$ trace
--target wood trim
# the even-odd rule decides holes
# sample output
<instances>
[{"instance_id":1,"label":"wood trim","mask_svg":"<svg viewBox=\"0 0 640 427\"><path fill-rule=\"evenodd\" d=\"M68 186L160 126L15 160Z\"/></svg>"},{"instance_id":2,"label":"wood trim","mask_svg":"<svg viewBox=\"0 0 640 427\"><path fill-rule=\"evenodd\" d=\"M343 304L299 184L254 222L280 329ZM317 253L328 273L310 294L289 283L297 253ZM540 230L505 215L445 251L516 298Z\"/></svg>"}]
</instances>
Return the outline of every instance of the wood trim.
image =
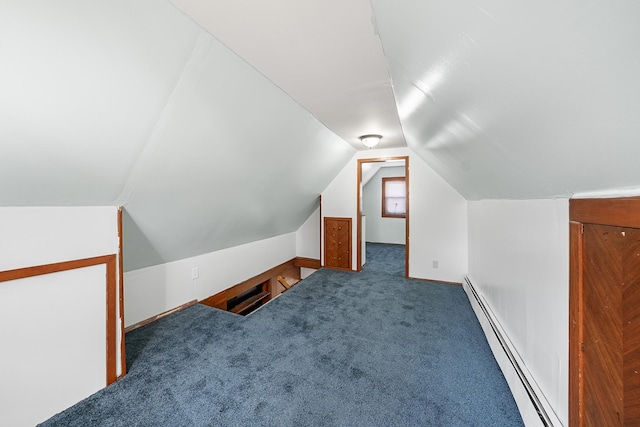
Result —
<instances>
[{"instance_id":1,"label":"wood trim","mask_svg":"<svg viewBox=\"0 0 640 427\"><path fill-rule=\"evenodd\" d=\"M406 181L405 177L382 177L382 184L381 207L381 216L384 218L405 218L406 214L391 214L386 212L386 182L391 181L401 181L405 183L405 204L406 202ZM406 204L405 206L405 212L406 210Z\"/></svg>"},{"instance_id":2,"label":"wood trim","mask_svg":"<svg viewBox=\"0 0 640 427\"><path fill-rule=\"evenodd\" d=\"M233 287L235 295L233 295L230 297L236 296L255 286L268 280L273 277L276 277L282 274L285 270L295 266L295 258L293 258L272 268L251 278L239 283Z\"/></svg>"},{"instance_id":3,"label":"wood trim","mask_svg":"<svg viewBox=\"0 0 640 427\"><path fill-rule=\"evenodd\" d=\"M119 379L126 375L126 362L124 314L124 275L123 252L123 208L121 205L118 209L117 222L118 220L118 236L119 242L118 261L119 287L118 291L119 307L120 335L120 359L121 373L118 379Z\"/></svg>"},{"instance_id":4,"label":"wood trim","mask_svg":"<svg viewBox=\"0 0 640 427\"><path fill-rule=\"evenodd\" d=\"M410 223L409 219L410 207L410 177L409 156L405 156L405 177L406 197L405 206L406 210L405 215L405 279L410 277L409 265L410 243L410 235L409 231L410 229L409 225Z\"/></svg>"},{"instance_id":5,"label":"wood trim","mask_svg":"<svg viewBox=\"0 0 640 427\"><path fill-rule=\"evenodd\" d=\"M630 197L626 198L572 199L569 202L570 237L569 322L569 425L582 427L585 423L584 410L584 393L582 381L580 381L582 370L581 343L583 339L583 310L582 306L584 301L583 290L583 239L582 234L583 224L593 224L622 227L640 228L640 197Z\"/></svg>"},{"instance_id":6,"label":"wood trim","mask_svg":"<svg viewBox=\"0 0 640 427\"><path fill-rule=\"evenodd\" d=\"M103 264L107 264L110 259L116 255L105 255L107 256L102 256L78 260L67 261L58 263L36 266L10 270L0 272L0 282L8 281L48 274Z\"/></svg>"},{"instance_id":7,"label":"wood trim","mask_svg":"<svg viewBox=\"0 0 640 427\"><path fill-rule=\"evenodd\" d=\"M570 200L569 209L569 216L571 221L582 223L586 223L615 226L621 226L633 228L640 228L640 197L631 197L627 198L597 199L574 199Z\"/></svg>"},{"instance_id":8,"label":"wood trim","mask_svg":"<svg viewBox=\"0 0 640 427\"><path fill-rule=\"evenodd\" d=\"M226 289L212 296L206 298L202 300L198 301L198 303L211 307L216 308L223 310L227 310L227 300L228 300L227 296Z\"/></svg>"},{"instance_id":9,"label":"wood trim","mask_svg":"<svg viewBox=\"0 0 640 427\"><path fill-rule=\"evenodd\" d=\"M357 180L356 185L357 191L356 204L357 202L356 217L356 271L359 272L362 270L362 199L361 188L362 180L362 164L367 162L362 159L358 159L357 164Z\"/></svg>"},{"instance_id":10,"label":"wood trim","mask_svg":"<svg viewBox=\"0 0 640 427\"><path fill-rule=\"evenodd\" d=\"M409 191L410 185L410 179L409 156L390 156L392 157L369 158L357 160L357 181L356 185L357 191L357 206L356 211L357 215L356 222L357 236L356 249L357 253L356 270L359 273L362 269L362 216L361 201L362 163L368 163L382 162L390 160L404 160L405 164L406 205L405 224L405 278L409 278L410 232L410 223L409 219L410 215L410 195Z\"/></svg>"},{"instance_id":11,"label":"wood trim","mask_svg":"<svg viewBox=\"0 0 640 427\"><path fill-rule=\"evenodd\" d=\"M302 257L296 257L294 261L294 266L297 267L315 269L320 269L321 267L321 263L319 259L315 259Z\"/></svg>"},{"instance_id":12,"label":"wood trim","mask_svg":"<svg viewBox=\"0 0 640 427\"><path fill-rule=\"evenodd\" d=\"M174 308L169 310L141 321L126 328L125 329L125 333L131 332L136 329L151 323L159 319L197 304L198 300L193 300Z\"/></svg>"},{"instance_id":13,"label":"wood trim","mask_svg":"<svg viewBox=\"0 0 640 427\"><path fill-rule=\"evenodd\" d=\"M320 232L319 241L319 250L318 255L320 258L320 267L322 266L322 262L323 250L322 251L324 241L323 240L324 236L323 225L322 204L322 194L320 194L319 199L320 197L319 218L319 234Z\"/></svg>"},{"instance_id":14,"label":"wood trim","mask_svg":"<svg viewBox=\"0 0 640 427\"><path fill-rule=\"evenodd\" d=\"M577 222L571 222L569 230L570 234L570 267L569 290L569 367L569 426L583 426L580 414L580 405L575 402L583 402L583 396L581 384L579 378L582 371L582 359L580 355L579 343L583 342L582 335L582 317L582 256L582 224Z\"/></svg>"},{"instance_id":15,"label":"wood trim","mask_svg":"<svg viewBox=\"0 0 640 427\"><path fill-rule=\"evenodd\" d=\"M106 304L107 308L106 333L107 341L106 345L107 361L106 381L108 386L117 380L117 355L118 349L116 345L116 311L117 297L116 292L117 288L116 275L117 266L116 265L116 256L112 255L107 263L107 277Z\"/></svg>"},{"instance_id":16,"label":"wood trim","mask_svg":"<svg viewBox=\"0 0 640 427\"><path fill-rule=\"evenodd\" d=\"M106 352L106 386L116 381L116 366L117 362L116 357L116 290L117 286L116 279L116 254L102 256L83 259L17 269L0 272L0 282L4 282L66 271L76 269L105 264L106 270L106 340L105 346Z\"/></svg>"},{"instance_id":17,"label":"wood trim","mask_svg":"<svg viewBox=\"0 0 640 427\"><path fill-rule=\"evenodd\" d=\"M296 267L295 265L297 258L292 258L292 259L276 266L266 271L228 288L214 295L198 301L201 304L220 309L226 310L226 301L250 289L275 277L282 275L288 269Z\"/></svg>"}]
</instances>

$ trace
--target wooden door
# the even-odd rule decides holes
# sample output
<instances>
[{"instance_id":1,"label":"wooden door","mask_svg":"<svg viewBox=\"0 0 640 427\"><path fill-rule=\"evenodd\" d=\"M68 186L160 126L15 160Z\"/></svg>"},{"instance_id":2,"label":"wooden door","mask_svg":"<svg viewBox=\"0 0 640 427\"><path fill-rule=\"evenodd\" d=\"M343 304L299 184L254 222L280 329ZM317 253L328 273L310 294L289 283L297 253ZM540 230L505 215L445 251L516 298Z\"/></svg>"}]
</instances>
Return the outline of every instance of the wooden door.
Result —
<instances>
[{"instance_id":1,"label":"wooden door","mask_svg":"<svg viewBox=\"0 0 640 427\"><path fill-rule=\"evenodd\" d=\"M351 218L339 218L325 217L324 227L325 231L325 267L351 270Z\"/></svg>"},{"instance_id":2,"label":"wooden door","mask_svg":"<svg viewBox=\"0 0 640 427\"><path fill-rule=\"evenodd\" d=\"M583 418L581 424L588 426L640 426L640 229L590 224L584 224L583 232L582 283L582 307L581 379Z\"/></svg>"}]
</instances>

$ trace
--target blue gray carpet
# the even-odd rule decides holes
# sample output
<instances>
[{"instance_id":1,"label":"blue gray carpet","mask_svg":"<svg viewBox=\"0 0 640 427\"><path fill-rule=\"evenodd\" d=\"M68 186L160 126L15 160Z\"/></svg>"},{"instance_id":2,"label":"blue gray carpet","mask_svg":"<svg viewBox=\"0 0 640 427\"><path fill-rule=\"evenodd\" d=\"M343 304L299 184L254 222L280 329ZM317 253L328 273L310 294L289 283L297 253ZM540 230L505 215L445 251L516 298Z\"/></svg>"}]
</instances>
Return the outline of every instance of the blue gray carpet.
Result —
<instances>
[{"instance_id":1,"label":"blue gray carpet","mask_svg":"<svg viewBox=\"0 0 640 427\"><path fill-rule=\"evenodd\" d=\"M129 373L123 379L48 420L44 426L522 426L518 410L461 287L404 279L404 246L367 244L367 263L361 274L323 269L246 318L200 305L196 305L127 334L126 344Z\"/></svg>"}]
</instances>

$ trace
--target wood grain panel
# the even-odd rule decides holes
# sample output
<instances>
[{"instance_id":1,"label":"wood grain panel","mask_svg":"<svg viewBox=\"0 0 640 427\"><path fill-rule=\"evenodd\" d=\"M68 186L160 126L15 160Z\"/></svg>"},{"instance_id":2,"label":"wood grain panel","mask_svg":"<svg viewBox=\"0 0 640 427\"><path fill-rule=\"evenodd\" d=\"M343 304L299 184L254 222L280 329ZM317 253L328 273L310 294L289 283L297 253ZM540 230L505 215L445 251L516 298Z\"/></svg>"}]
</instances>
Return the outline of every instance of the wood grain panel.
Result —
<instances>
[{"instance_id":1,"label":"wood grain panel","mask_svg":"<svg viewBox=\"0 0 640 427\"><path fill-rule=\"evenodd\" d=\"M640 197L630 197L628 198L606 199L574 199L570 200L569 207L570 220L583 223L630 227L635 228L640 228Z\"/></svg>"},{"instance_id":2,"label":"wood grain panel","mask_svg":"<svg viewBox=\"0 0 640 427\"><path fill-rule=\"evenodd\" d=\"M339 218L325 217L325 266L330 268L347 269L351 270L351 218Z\"/></svg>"},{"instance_id":3,"label":"wood grain panel","mask_svg":"<svg viewBox=\"0 0 640 427\"><path fill-rule=\"evenodd\" d=\"M299 266L297 266L298 258L294 258L270 269L251 278L237 284L214 295L199 301L198 303L223 310L227 310L227 301L260 284L270 280L277 282L277 276L281 275L291 277L300 278ZM275 297L276 293L270 296Z\"/></svg>"},{"instance_id":4,"label":"wood grain panel","mask_svg":"<svg viewBox=\"0 0 640 427\"><path fill-rule=\"evenodd\" d=\"M318 259L309 258L301 257L297 257L295 260L295 264L293 264L297 267L313 269L320 269L321 267L321 261Z\"/></svg>"},{"instance_id":5,"label":"wood grain panel","mask_svg":"<svg viewBox=\"0 0 640 427\"><path fill-rule=\"evenodd\" d=\"M623 394L623 361L622 354L623 346L621 309L622 305L622 275L621 236L619 228L587 224L584 228L584 348L583 356L584 362L584 394L585 426L611 426L622 425L624 415Z\"/></svg>"},{"instance_id":6,"label":"wood grain panel","mask_svg":"<svg viewBox=\"0 0 640 427\"><path fill-rule=\"evenodd\" d=\"M116 255L111 256L106 265L106 279L107 283L106 290L106 347L107 359L106 380L107 386L117 380L117 358L118 348L116 345L116 325L117 321L116 316L117 294L116 265Z\"/></svg>"},{"instance_id":7,"label":"wood grain panel","mask_svg":"<svg viewBox=\"0 0 640 427\"><path fill-rule=\"evenodd\" d=\"M570 299L569 406L570 426L611 426L615 425L640 426L640 230L640 197L612 199L586 199L570 201L570 243L571 247L570 274ZM584 341L584 353L580 348Z\"/></svg>"},{"instance_id":8,"label":"wood grain panel","mask_svg":"<svg viewBox=\"0 0 640 427\"><path fill-rule=\"evenodd\" d=\"M569 298L570 302L569 323L569 400L570 403L569 410L569 426L584 426L580 413L580 407L579 402L583 402L583 383L580 379L583 369L580 354L583 340L582 333L582 307L583 303L582 292L583 275L582 270L583 251L582 230L582 224L575 222L570 222L570 241L571 245L570 252L570 275Z\"/></svg>"},{"instance_id":9,"label":"wood grain panel","mask_svg":"<svg viewBox=\"0 0 640 427\"><path fill-rule=\"evenodd\" d=\"M623 340L624 344L623 353L624 364L623 368L624 394L624 421L627 426L640 426L640 229L624 229L626 236L626 243L624 247L623 270L624 283L623 288Z\"/></svg>"}]
</instances>

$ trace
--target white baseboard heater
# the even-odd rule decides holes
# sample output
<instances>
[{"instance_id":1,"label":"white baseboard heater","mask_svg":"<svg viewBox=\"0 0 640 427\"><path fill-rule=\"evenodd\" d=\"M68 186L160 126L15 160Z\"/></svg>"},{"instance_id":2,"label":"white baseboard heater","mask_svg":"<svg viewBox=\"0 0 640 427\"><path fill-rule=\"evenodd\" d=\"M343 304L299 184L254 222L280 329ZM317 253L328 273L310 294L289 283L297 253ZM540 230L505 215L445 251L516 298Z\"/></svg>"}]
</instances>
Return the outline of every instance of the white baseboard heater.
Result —
<instances>
[{"instance_id":1,"label":"white baseboard heater","mask_svg":"<svg viewBox=\"0 0 640 427\"><path fill-rule=\"evenodd\" d=\"M525 373L526 368L519 357L512 350L512 345L504 333L493 313L475 289L469 277L465 277L464 288L479 320L495 356L511 389L526 426L534 424L546 427L560 426L561 424L554 413L555 424L541 400L537 386L533 386ZM535 413L540 421L536 420Z\"/></svg>"}]
</instances>

